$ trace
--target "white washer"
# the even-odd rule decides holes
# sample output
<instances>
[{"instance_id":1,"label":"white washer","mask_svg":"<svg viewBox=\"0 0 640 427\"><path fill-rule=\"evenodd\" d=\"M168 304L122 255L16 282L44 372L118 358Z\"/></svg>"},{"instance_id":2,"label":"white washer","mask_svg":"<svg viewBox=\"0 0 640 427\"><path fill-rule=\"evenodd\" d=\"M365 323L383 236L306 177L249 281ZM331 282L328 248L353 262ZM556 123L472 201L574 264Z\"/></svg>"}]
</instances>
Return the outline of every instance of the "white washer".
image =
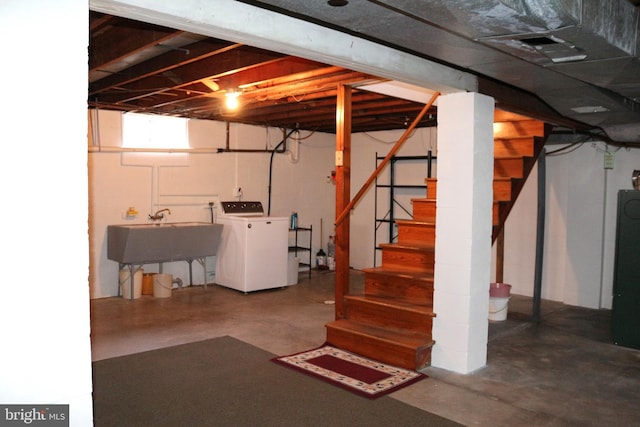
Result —
<instances>
[{"instance_id":1,"label":"white washer","mask_svg":"<svg viewBox=\"0 0 640 427\"><path fill-rule=\"evenodd\" d=\"M224 213L218 216L217 222L223 225L221 241L216 258L216 283L220 285L247 293L254 291L288 286L287 274L288 258L288 237L289 217L265 217L261 202L220 202Z\"/></svg>"}]
</instances>

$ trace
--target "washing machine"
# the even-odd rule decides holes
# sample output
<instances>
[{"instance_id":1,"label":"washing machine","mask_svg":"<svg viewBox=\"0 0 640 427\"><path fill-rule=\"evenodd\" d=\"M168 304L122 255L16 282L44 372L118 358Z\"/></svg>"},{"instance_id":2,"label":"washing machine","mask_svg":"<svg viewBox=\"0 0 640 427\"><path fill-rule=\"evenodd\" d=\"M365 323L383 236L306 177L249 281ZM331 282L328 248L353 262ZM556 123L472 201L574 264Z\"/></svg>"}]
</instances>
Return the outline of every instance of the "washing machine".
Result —
<instances>
[{"instance_id":1,"label":"washing machine","mask_svg":"<svg viewBox=\"0 0 640 427\"><path fill-rule=\"evenodd\" d=\"M254 202L234 201L232 202L221 202L222 214L218 215L217 222L223 225L221 240L216 259L216 283L223 286L247 293L254 291L284 287L288 285L287 277L288 255L288 238L289 218L265 216L261 202Z\"/></svg>"}]
</instances>

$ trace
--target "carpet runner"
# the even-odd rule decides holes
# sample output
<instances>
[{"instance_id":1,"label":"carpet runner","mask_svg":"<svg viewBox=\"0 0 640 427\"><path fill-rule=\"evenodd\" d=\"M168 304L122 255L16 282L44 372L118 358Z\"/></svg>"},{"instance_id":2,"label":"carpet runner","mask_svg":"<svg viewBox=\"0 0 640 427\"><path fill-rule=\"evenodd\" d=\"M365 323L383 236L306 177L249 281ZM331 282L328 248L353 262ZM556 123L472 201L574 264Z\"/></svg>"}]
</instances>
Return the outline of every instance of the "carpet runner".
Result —
<instances>
[{"instance_id":1,"label":"carpet runner","mask_svg":"<svg viewBox=\"0 0 640 427\"><path fill-rule=\"evenodd\" d=\"M328 345L324 345L318 348L290 355L273 358L272 361L286 367L293 369L343 388L364 397L372 399L391 393L427 377L422 373L384 364Z\"/></svg>"}]
</instances>

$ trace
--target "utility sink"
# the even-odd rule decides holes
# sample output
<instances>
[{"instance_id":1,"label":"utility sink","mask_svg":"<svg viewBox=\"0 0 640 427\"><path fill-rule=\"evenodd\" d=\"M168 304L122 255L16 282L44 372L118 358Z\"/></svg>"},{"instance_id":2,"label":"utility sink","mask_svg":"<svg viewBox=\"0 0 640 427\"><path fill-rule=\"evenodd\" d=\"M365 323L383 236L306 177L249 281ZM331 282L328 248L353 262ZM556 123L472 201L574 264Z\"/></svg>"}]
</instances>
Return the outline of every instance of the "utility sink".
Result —
<instances>
[{"instance_id":1,"label":"utility sink","mask_svg":"<svg viewBox=\"0 0 640 427\"><path fill-rule=\"evenodd\" d=\"M108 244L107 253L108 259L124 264L143 264L196 259L216 255L221 236L223 225L203 222L178 222L176 223L142 224L126 225L109 225L107 231Z\"/></svg>"}]
</instances>

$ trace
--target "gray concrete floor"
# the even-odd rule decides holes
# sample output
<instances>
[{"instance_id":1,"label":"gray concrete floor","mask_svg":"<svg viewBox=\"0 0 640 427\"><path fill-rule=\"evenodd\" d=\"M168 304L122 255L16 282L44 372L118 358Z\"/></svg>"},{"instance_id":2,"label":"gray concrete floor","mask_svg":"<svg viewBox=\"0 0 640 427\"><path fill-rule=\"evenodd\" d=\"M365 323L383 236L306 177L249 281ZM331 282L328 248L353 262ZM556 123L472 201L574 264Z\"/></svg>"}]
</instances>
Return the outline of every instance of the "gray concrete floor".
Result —
<instances>
[{"instance_id":1,"label":"gray concrete floor","mask_svg":"<svg viewBox=\"0 0 640 427\"><path fill-rule=\"evenodd\" d=\"M429 378L391 394L393 398L468 426L569 426L640 425L640 351L612 345L610 341L610 311L574 307L543 300L541 323L529 321L532 307L531 297L511 296L507 321L490 322L487 366L469 375L462 375L431 367L422 370ZM175 290L170 298L158 299L148 296L132 301L110 298L91 301L92 353L93 361L222 336L229 335L277 355L293 353L321 345L325 339L324 324L334 318L333 272L314 272L310 278L302 272L298 284L282 289L255 292L247 295L215 285L209 285L207 290L200 286ZM363 273L353 270L351 277L352 289L362 289Z\"/></svg>"}]
</instances>

